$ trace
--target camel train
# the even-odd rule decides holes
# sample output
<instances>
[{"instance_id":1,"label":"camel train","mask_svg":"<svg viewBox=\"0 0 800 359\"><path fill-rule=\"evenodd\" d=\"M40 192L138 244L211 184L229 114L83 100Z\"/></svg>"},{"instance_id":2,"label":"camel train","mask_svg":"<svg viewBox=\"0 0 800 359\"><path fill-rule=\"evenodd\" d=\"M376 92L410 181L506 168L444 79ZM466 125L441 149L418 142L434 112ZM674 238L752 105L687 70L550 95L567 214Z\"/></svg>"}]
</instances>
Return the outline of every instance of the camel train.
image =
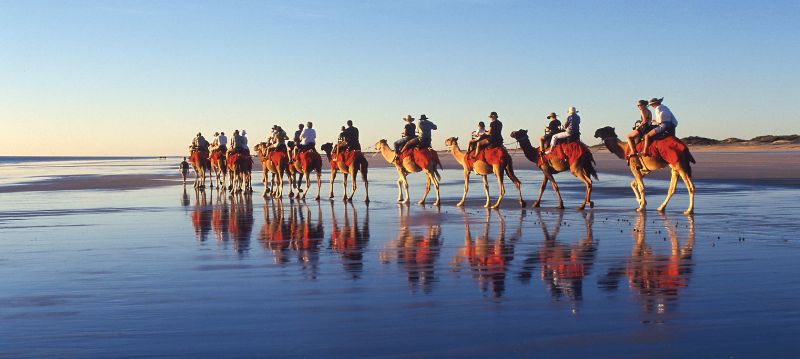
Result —
<instances>
[{"instance_id":1,"label":"camel train","mask_svg":"<svg viewBox=\"0 0 800 359\"><path fill-rule=\"evenodd\" d=\"M683 213L688 215L694 212L694 188L691 165L695 160L686 145L675 136L653 137L646 149L641 141L634 147L619 139L613 127L606 126L596 130L595 135L617 157L627 162L633 177L630 185L638 204L636 211L643 212L646 208L644 177L653 171L670 167L672 176L666 197L657 210L663 212L675 192L678 178L687 186L690 206ZM568 171L585 185L585 194L577 209L593 208L595 203L591 200L593 181L598 179L594 158L588 146L578 139L558 143L546 151L533 146L525 128L510 133L524 154L543 174L537 197L532 206L536 208L540 206L543 193L550 182L557 199L557 208L564 209L564 202L553 175ZM271 150L266 142L255 145L254 149L263 169L261 181L264 186L263 196L278 199L283 197L284 175L289 185L289 197L305 200L311 186L311 174L316 174L317 190L314 200L320 201L322 166L322 157L313 147L302 151L295 150L292 143L285 149ZM521 192L521 182L514 172L512 157L504 146L484 146L474 153L471 148L464 152L459 146L458 137L450 137L443 141L448 151L463 170L464 184L462 198L455 204L460 207L464 205L468 194L470 176L473 172L482 178L485 196L484 208L498 208L505 195L504 176L508 177L516 187L519 205L524 208L526 204ZM374 146L378 154L395 167L397 173L398 203L405 204L410 202L408 174L422 172L425 176L425 190L418 204L424 205L433 185L436 198L432 205L437 206L441 204L440 189L442 164L436 151L429 147L423 148L417 147L404 148L398 156L385 139L381 139ZM195 173L194 187L201 189L205 187L205 176L208 172L213 187L227 188L232 192L251 191L252 158L246 153L225 154L217 150L210 152L192 151L190 161ZM342 201L352 202L358 187L356 177L360 172L364 190L364 201L369 203L368 161L360 149L338 151L332 142L320 146L330 164L329 199L334 199L334 183L340 171L342 175ZM499 193L496 201L492 202L487 178L493 174L498 182ZM305 189L300 188L305 177ZM351 182L348 194L348 178Z\"/></svg>"}]
</instances>

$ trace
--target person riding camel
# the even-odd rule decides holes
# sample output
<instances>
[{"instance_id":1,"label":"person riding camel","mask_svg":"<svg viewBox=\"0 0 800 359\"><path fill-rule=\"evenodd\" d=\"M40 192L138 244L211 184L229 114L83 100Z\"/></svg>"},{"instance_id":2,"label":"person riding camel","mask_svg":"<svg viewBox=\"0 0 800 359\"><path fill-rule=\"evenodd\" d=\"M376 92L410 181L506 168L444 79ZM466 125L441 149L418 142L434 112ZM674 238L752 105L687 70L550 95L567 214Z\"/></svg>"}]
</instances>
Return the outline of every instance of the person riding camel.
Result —
<instances>
[{"instance_id":1,"label":"person riding camel","mask_svg":"<svg viewBox=\"0 0 800 359\"><path fill-rule=\"evenodd\" d=\"M479 140L476 144L475 149L473 156L477 156L480 150L488 145L490 147L503 147L502 126L502 122L498 120L498 114L494 111L489 114L490 124L489 131L481 136Z\"/></svg>"},{"instance_id":2,"label":"person riding camel","mask_svg":"<svg viewBox=\"0 0 800 359\"><path fill-rule=\"evenodd\" d=\"M298 124L298 128L299 129L294 132L293 140L296 145L294 149L294 153L291 155L293 155L300 152L301 135L304 129L304 124L300 123L302 124Z\"/></svg>"},{"instance_id":3,"label":"person riding camel","mask_svg":"<svg viewBox=\"0 0 800 359\"><path fill-rule=\"evenodd\" d=\"M580 137L580 118L577 113L580 112L574 107L569 107L567 110L568 116L564 126L564 132L555 134L551 137L550 146L545 152L545 154L549 154L555 146L559 140L567 140L564 142L573 141L578 141Z\"/></svg>"},{"instance_id":4,"label":"person riding camel","mask_svg":"<svg viewBox=\"0 0 800 359\"><path fill-rule=\"evenodd\" d=\"M230 146L228 152L230 153L234 153L238 152L238 148L239 148L242 141L241 136L238 129L233 132L232 138L230 140Z\"/></svg>"},{"instance_id":5,"label":"person riding camel","mask_svg":"<svg viewBox=\"0 0 800 359\"><path fill-rule=\"evenodd\" d=\"M655 116L654 125L657 126L645 134L644 139L644 151L643 155L647 156L647 148L652 137L662 134L666 136L670 135L675 136L675 128L677 127L678 121L668 107L662 104L663 98L650 98L649 105L655 109Z\"/></svg>"},{"instance_id":6,"label":"person riding camel","mask_svg":"<svg viewBox=\"0 0 800 359\"><path fill-rule=\"evenodd\" d=\"M210 146L211 150L213 151L219 148L219 132L215 132L214 135L213 139Z\"/></svg>"},{"instance_id":7,"label":"person riding camel","mask_svg":"<svg viewBox=\"0 0 800 359\"><path fill-rule=\"evenodd\" d=\"M224 132L220 132L220 134L218 137L218 149L223 153L227 152L227 146L228 138L226 137Z\"/></svg>"},{"instance_id":8,"label":"person riding camel","mask_svg":"<svg viewBox=\"0 0 800 359\"><path fill-rule=\"evenodd\" d=\"M309 149L316 151L315 144L316 136L316 132L313 128L313 123L309 121L306 125L306 128L302 132L299 137L300 142L297 142L297 153L299 153Z\"/></svg>"},{"instance_id":9,"label":"person riding camel","mask_svg":"<svg viewBox=\"0 0 800 359\"><path fill-rule=\"evenodd\" d=\"M418 126L420 134L418 147L423 148L431 148L432 138L431 130L438 130L436 125L428 119L426 115L422 114L419 119Z\"/></svg>"},{"instance_id":10,"label":"person riding camel","mask_svg":"<svg viewBox=\"0 0 800 359\"><path fill-rule=\"evenodd\" d=\"M642 140L646 133L648 133L652 128L652 112L647 108L648 102L642 99L636 103L640 113L640 119L635 124L632 131L627 135L629 151L630 155L636 153L635 145Z\"/></svg>"},{"instance_id":11,"label":"person riding camel","mask_svg":"<svg viewBox=\"0 0 800 359\"><path fill-rule=\"evenodd\" d=\"M551 112L546 118L550 121L545 129L545 133L540 139L540 151L543 152L546 150L551 140L552 136L563 131L561 128L562 123L557 119L557 115L555 112Z\"/></svg>"},{"instance_id":12,"label":"person riding camel","mask_svg":"<svg viewBox=\"0 0 800 359\"><path fill-rule=\"evenodd\" d=\"M474 149L481 136L486 133L485 123L483 121L479 121L477 129L471 133L471 138L469 142L468 141L468 146L467 153L471 153Z\"/></svg>"},{"instance_id":13,"label":"person riding camel","mask_svg":"<svg viewBox=\"0 0 800 359\"><path fill-rule=\"evenodd\" d=\"M248 143L247 134L246 130L242 130L240 138L241 138L240 148L239 149L241 153L249 154L250 153Z\"/></svg>"},{"instance_id":14,"label":"person riding camel","mask_svg":"<svg viewBox=\"0 0 800 359\"><path fill-rule=\"evenodd\" d=\"M278 151L286 151L286 146L285 141L290 139L289 138L286 133L281 127L276 125L273 129L274 129L274 135L273 135L270 147L267 152L272 152L269 150Z\"/></svg>"},{"instance_id":15,"label":"person riding camel","mask_svg":"<svg viewBox=\"0 0 800 359\"><path fill-rule=\"evenodd\" d=\"M347 127L344 131L344 144L347 150L356 150L360 151L361 147L359 139L359 132L358 128L354 127L352 120L346 121Z\"/></svg>"},{"instance_id":16,"label":"person riding camel","mask_svg":"<svg viewBox=\"0 0 800 359\"><path fill-rule=\"evenodd\" d=\"M406 122L404 129L401 133L402 137L396 141L394 143L395 156L392 162L397 161L403 149L411 142L411 145L418 143L416 132L416 126L414 123L414 118L410 115L408 115L402 119Z\"/></svg>"},{"instance_id":17,"label":"person riding camel","mask_svg":"<svg viewBox=\"0 0 800 359\"><path fill-rule=\"evenodd\" d=\"M204 138L200 132L199 131L194 139L193 139L191 147L192 151L209 152L209 142Z\"/></svg>"}]
</instances>

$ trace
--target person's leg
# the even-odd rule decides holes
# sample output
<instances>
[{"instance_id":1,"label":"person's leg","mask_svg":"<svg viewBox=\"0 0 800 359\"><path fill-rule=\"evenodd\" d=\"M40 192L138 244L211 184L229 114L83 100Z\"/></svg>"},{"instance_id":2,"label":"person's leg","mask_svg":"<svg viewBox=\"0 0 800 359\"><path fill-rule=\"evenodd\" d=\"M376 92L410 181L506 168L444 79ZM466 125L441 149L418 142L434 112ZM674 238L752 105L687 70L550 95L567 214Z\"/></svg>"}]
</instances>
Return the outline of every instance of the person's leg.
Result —
<instances>
[{"instance_id":1,"label":"person's leg","mask_svg":"<svg viewBox=\"0 0 800 359\"><path fill-rule=\"evenodd\" d=\"M477 142L476 143L475 150L473 154L473 156L477 156L481 149L486 146L489 142L489 140L487 139L482 139Z\"/></svg>"},{"instance_id":2,"label":"person's leg","mask_svg":"<svg viewBox=\"0 0 800 359\"><path fill-rule=\"evenodd\" d=\"M649 155L648 150L650 142L652 137L656 136L664 132L667 128L667 124L663 123L661 123L650 131L644 136L644 144L642 153L646 156L648 156Z\"/></svg>"},{"instance_id":3,"label":"person's leg","mask_svg":"<svg viewBox=\"0 0 800 359\"><path fill-rule=\"evenodd\" d=\"M636 153L635 146L636 142L636 138L640 135L638 130L634 130L627 135L628 145L630 151L629 154L632 155Z\"/></svg>"},{"instance_id":4,"label":"person's leg","mask_svg":"<svg viewBox=\"0 0 800 359\"><path fill-rule=\"evenodd\" d=\"M541 136L539 140L539 144L540 144L539 148L541 152L545 151L546 147L546 144L548 140L548 136Z\"/></svg>"},{"instance_id":5,"label":"person's leg","mask_svg":"<svg viewBox=\"0 0 800 359\"><path fill-rule=\"evenodd\" d=\"M407 141L405 137L394 142L394 148L395 152L399 154L401 148L406 142Z\"/></svg>"},{"instance_id":6,"label":"person's leg","mask_svg":"<svg viewBox=\"0 0 800 359\"><path fill-rule=\"evenodd\" d=\"M547 153L549 154L555 146L558 140L564 139L569 137L569 134L566 132L562 132L560 133L554 134L551 139L551 142L549 147L546 152Z\"/></svg>"}]
</instances>

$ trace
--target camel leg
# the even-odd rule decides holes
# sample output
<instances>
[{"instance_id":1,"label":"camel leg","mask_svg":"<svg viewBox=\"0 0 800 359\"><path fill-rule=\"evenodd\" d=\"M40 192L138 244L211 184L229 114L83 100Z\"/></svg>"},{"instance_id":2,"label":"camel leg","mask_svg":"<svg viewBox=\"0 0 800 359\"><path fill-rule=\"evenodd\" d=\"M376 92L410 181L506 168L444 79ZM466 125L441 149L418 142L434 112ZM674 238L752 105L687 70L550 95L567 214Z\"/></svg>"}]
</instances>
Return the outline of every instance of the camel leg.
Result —
<instances>
[{"instance_id":1,"label":"camel leg","mask_svg":"<svg viewBox=\"0 0 800 359\"><path fill-rule=\"evenodd\" d=\"M361 171L361 175L364 186L365 194L365 202L368 203L370 202L369 198L368 185L368 168L367 166L362 164Z\"/></svg>"},{"instance_id":2,"label":"camel leg","mask_svg":"<svg viewBox=\"0 0 800 359\"><path fill-rule=\"evenodd\" d=\"M431 173L426 171L425 173L426 177L426 184L425 191L422 198L421 199L418 203L419 205L423 205L430 191L431 183L431 178L432 174Z\"/></svg>"},{"instance_id":3,"label":"camel leg","mask_svg":"<svg viewBox=\"0 0 800 359\"><path fill-rule=\"evenodd\" d=\"M317 185L317 194L315 198L315 201L319 201L320 200L321 184L321 169L316 169Z\"/></svg>"},{"instance_id":4,"label":"camel leg","mask_svg":"<svg viewBox=\"0 0 800 359\"><path fill-rule=\"evenodd\" d=\"M630 186L634 193L636 197L637 203L639 206L641 203L641 196L639 192L637 183L635 179L633 179L630 184Z\"/></svg>"},{"instance_id":5,"label":"camel leg","mask_svg":"<svg viewBox=\"0 0 800 359\"><path fill-rule=\"evenodd\" d=\"M591 200L592 184L592 180L582 172L577 172L579 173L575 176L579 179L586 185L586 192L585 197L583 203L576 209L580 210L584 209L587 202L592 209L594 205Z\"/></svg>"},{"instance_id":6,"label":"camel leg","mask_svg":"<svg viewBox=\"0 0 800 359\"><path fill-rule=\"evenodd\" d=\"M402 177L398 177L397 182L398 191L398 195L397 202L402 202L403 200L403 195L402 184L403 182Z\"/></svg>"},{"instance_id":7,"label":"camel leg","mask_svg":"<svg viewBox=\"0 0 800 359\"><path fill-rule=\"evenodd\" d=\"M639 208L637 208L637 211L642 212L646 210L646 203L647 205L645 194L645 188L642 175L641 177L637 170L634 174L634 178L636 182L637 188L639 192L640 198L639 204Z\"/></svg>"},{"instance_id":8,"label":"camel leg","mask_svg":"<svg viewBox=\"0 0 800 359\"><path fill-rule=\"evenodd\" d=\"M678 174L677 170L672 169L670 183L668 188L668 192L665 199L662 203L657 209L657 211L662 212L664 211L667 205L671 198L674 194L677 184Z\"/></svg>"},{"instance_id":9,"label":"camel leg","mask_svg":"<svg viewBox=\"0 0 800 359\"><path fill-rule=\"evenodd\" d=\"M440 184L439 179L437 179L435 174L433 172L431 178L434 188L436 192L436 200L433 205L435 206L439 206L440 204Z\"/></svg>"},{"instance_id":10,"label":"camel leg","mask_svg":"<svg viewBox=\"0 0 800 359\"><path fill-rule=\"evenodd\" d=\"M354 164L353 164L350 169L350 173L351 183L352 190L350 195L347 199L348 202L352 202L352 198L353 198L357 189L357 169Z\"/></svg>"},{"instance_id":11,"label":"camel leg","mask_svg":"<svg viewBox=\"0 0 800 359\"><path fill-rule=\"evenodd\" d=\"M409 203L410 200L409 185L407 178L407 175L404 175L403 178L403 187L405 191L405 198L403 202L404 203Z\"/></svg>"},{"instance_id":12,"label":"camel leg","mask_svg":"<svg viewBox=\"0 0 800 359\"><path fill-rule=\"evenodd\" d=\"M461 201L457 203L457 207L463 206L464 203L469 189L469 185L470 171L465 170L464 173L464 190L463 195Z\"/></svg>"},{"instance_id":13,"label":"camel leg","mask_svg":"<svg viewBox=\"0 0 800 359\"><path fill-rule=\"evenodd\" d=\"M505 190L503 178L504 178L504 169L497 166L493 166L493 172L497 178L500 192L497 202L490 208L494 208L492 209L498 208L505 194Z\"/></svg>"},{"instance_id":14,"label":"camel leg","mask_svg":"<svg viewBox=\"0 0 800 359\"><path fill-rule=\"evenodd\" d=\"M337 171L332 168L331 170L330 177L330 188L329 199L333 199L334 197L334 192L333 188L335 180L337 173Z\"/></svg>"},{"instance_id":15,"label":"camel leg","mask_svg":"<svg viewBox=\"0 0 800 359\"><path fill-rule=\"evenodd\" d=\"M490 199L489 188L488 184L487 177L486 175L481 175L485 192L486 200L484 207L487 208L489 207Z\"/></svg>"},{"instance_id":16,"label":"camel leg","mask_svg":"<svg viewBox=\"0 0 800 359\"><path fill-rule=\"evenodd\" d=\"M551 173L547 172L549 173L544 174L548 177L548 179L551 183L551 185L556 194L558 202L559 203L557 207L559 209L564 209L563 200L560 194L560 191L558 186Z\"/></svg>"},{"instance_id":17,"label":"camel leg","mask_svg":"<svg viewBox=\"0 0 800 359\"><path fill-rule=\"evenodd\" d=\"M546 174L544 174L545 169L541 171L543 171L543 179L541 184L540 187L538 196L535 202L533 203L532 208L538 208L540 205L541 198L548 182L549 180Z\"/></svg>"},{"instance_id":18,"label":"camel leg","mask_svg":"<svg viewBox=\"0 0 800 359\"><path fill-rule=\"evenodd\" d=\"M342 199L343 201L347 201L348 196L347 193L347 188L348 176L349 176L348 172L343 172L343 180L342 184L344 193Z\"/></svg>"},{"instance_id":19,"label":"camel leg","mask_svg":"<svg viewBox=\"0 0 800 359\"><path fill-rule=\"evenodd\" d=\"M522 208L526 207L526 203L523 199L521 192L521 182L515 174L513 170L513 168L509 162L505 169L506 173L510 179L511 179L515 186L518 192L519 198L519 203Z\"/></svg>"},{"instance_id":20,"label":"camel leg","mask_svg":"<svg viewBox=\"0 0 800 359\"><path fill-rule=\"evenodd\" d=\"M687 188L689 196L689 207L684 212L685 215L689 215L694 213L694 202L695 188L691 176L682 169L679 170L679 174L683 180Z\"/></svg>"}]
</instances>

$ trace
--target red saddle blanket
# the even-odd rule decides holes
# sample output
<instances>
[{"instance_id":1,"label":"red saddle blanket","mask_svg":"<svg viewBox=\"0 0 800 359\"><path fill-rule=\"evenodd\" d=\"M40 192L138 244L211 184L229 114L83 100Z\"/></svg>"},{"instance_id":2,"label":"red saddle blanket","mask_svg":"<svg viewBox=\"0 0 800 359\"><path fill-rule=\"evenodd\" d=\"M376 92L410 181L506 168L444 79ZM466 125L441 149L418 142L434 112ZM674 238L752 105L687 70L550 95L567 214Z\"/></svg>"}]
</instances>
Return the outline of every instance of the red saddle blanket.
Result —
<instances>
[{"instance_id":1,"label":"red saddle blanket","mask_svg":"<svg viewBox=\"0 0 800 359\"><path fill-rule=\"evenodd\" d=\"M232 153L232 154L228 156L227 161L230 164L234 164L241 160L246 161L252 161L252 159L250 155L241 153Z\"/></svg>"},{"instance_id":2,"label":"red saddle blanket","mask_svg":"<svg viewBox=\"0 0 800 359\"><path fill-rule=\"evenodd\" d=\"M340 162L348 166L353 163L357 155L361 155L361 150L348 150L343 151L339 151L336 157L332 163L332 165L336 165L336 162Z\"/></svg>"},{"instance_id":3,"label":"red saddle blanket","mask_svg":"<svg viewBox=\"0 0 800 359\"><path fill-rule=\"evenodd\" d=\"M538 157L537 165L541 166L543 163L543 157L548 160L555 159L562 161L567 161L567 163L571 165L579 160L583 156L587 153L592 161L594 161L590 149L582 141L571 141L573 142L560 143L555 146L549 154Z\"/></svg>"},{"instance_id":4,"label":"red saddle blanket","mask_svg":"<svg viewBox=\"0 0 800 359\"><path fill-rule=\"evenodd\" d=\"M465 158L469 170L472 170L475 162L480 161L486 162L491 165L498 163L502 161L504 157L510 157L507 151L504 147L487 147L480 150L477 155L473 155L472 151L465 156Z\"/></svg>"},{"instance_id":5,"label":"red saddle blanket","mask_svg":"<svg viewBox=\"0 0 800 359\"><path fill-rule=\"evenodd\" d=\"M210 158L213 162L217 163L220 161L225 159L225 153L219 150L215 150L211 152Z\"/></svg>"},{"instance_id":6,"label":"red saddle blanket","mask_svg":"<svg viewBox=\"0 0 800 359\"><path fill-rule=\"evenodd\" d=\"M689 152L688 147L681 140L674 136L668 136L663 138L651 140L649 148L644 152L644 142L639 142L636 146L637 152L641 153L645 153L650 156L657 157L670 164L677 164L684 152L687 152L689 159L692 163L696 162ZM630 154L630 152L626 146L626 156Z\"/></svg>"},{"instance_id":7,"label":"red saddle blanket","mask_svg":"<svg viewBox=\"0 0 800 359\"><path fill-rule=\"evenodd\" d=\"M192 162L196 163L200 160L206 160L210 157L208 152L198 151L192 151L190 158Z\"/></svg>"},{"instance_id":8,"label":"red saddle blanket","mask_svg":"<svg viewBox=\"0 0 800 359\"><path fill-rule=\"evenodd\" d=\"M430 148L422 148L414 147L404 151L400 154L399 158L401 162L406 158L411 157L414 162L418 166L422 168L429 168L428 166L432 163L436 164L440 164L438 153L434 150Z\"/></svg>"}]
</instances>

